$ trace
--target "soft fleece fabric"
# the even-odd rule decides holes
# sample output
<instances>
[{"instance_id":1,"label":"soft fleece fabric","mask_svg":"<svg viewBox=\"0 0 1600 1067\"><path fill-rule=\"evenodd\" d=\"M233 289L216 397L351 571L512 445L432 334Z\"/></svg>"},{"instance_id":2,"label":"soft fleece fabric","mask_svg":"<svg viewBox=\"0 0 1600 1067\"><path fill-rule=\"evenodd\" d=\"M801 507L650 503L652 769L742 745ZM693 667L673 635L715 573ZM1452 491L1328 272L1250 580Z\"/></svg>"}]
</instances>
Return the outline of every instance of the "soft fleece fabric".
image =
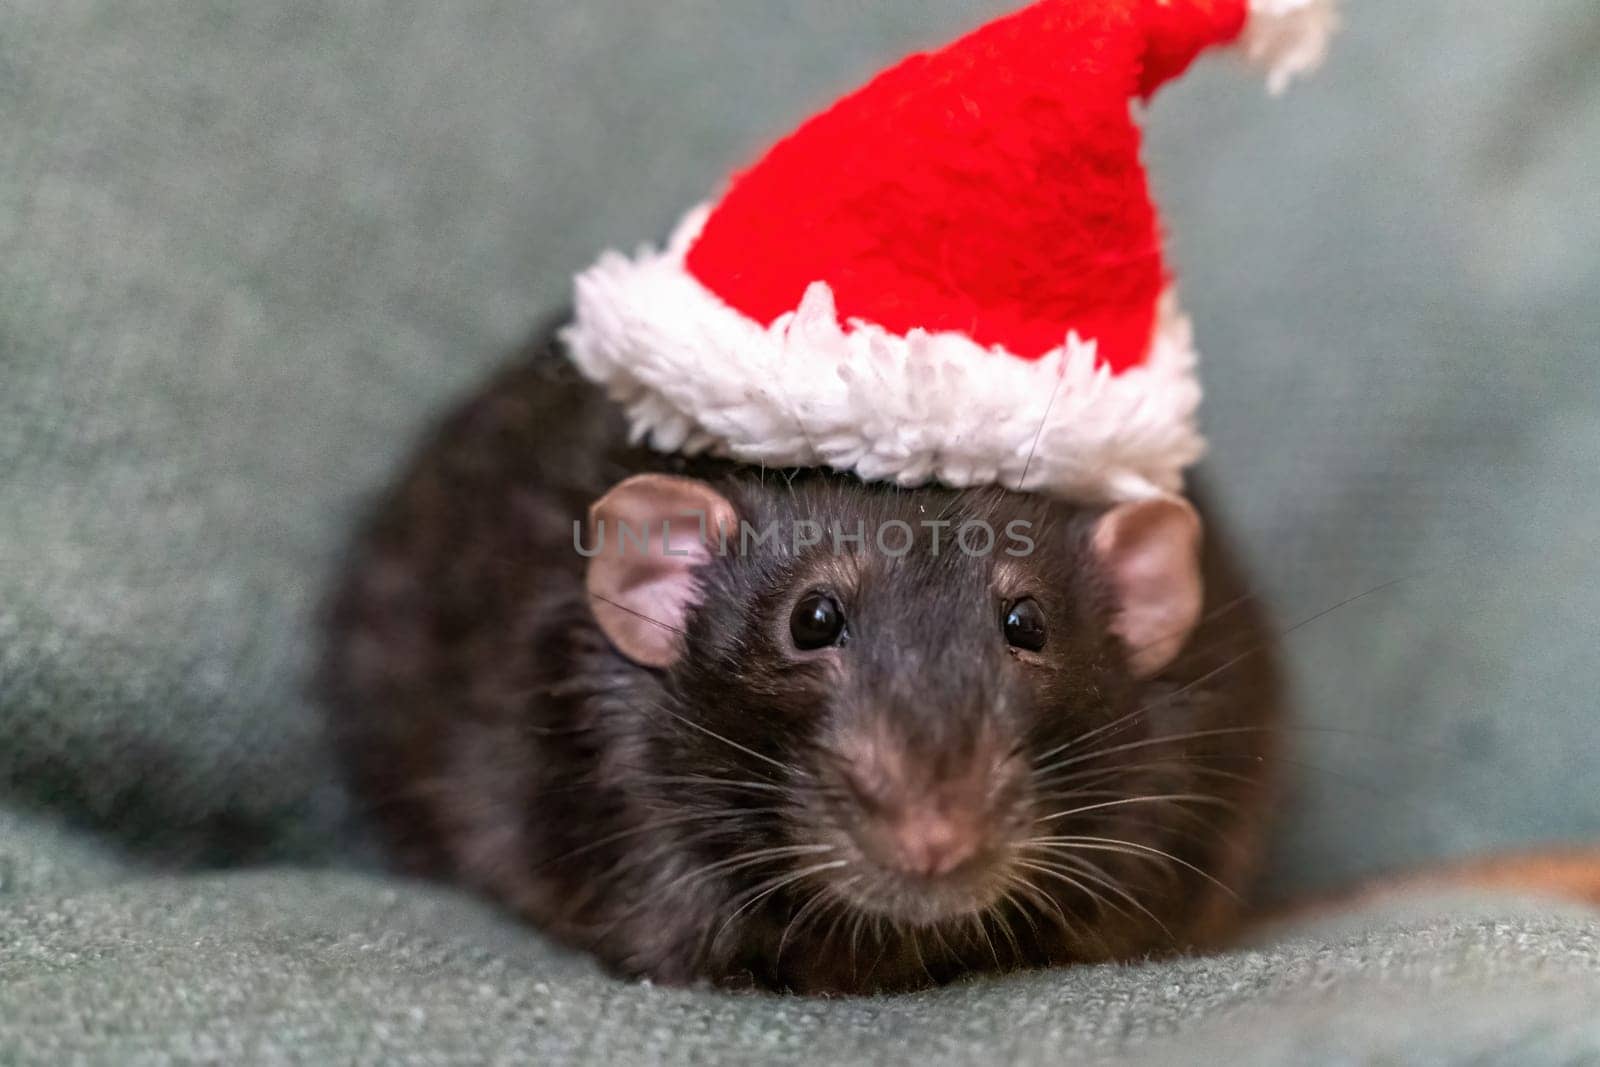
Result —
<instances>
[{"instance_id":1,"label":"soft fleece fabric","mask_svg":"<svg viewBox=\"0 0 1600 1067\"><path fill-rule=\"evenodd\" d=\"M676 213L772 135L901 51L937 42L1010 5L960 0L743 5L702 2L130 4L113 0L16 0L0 8L0 1062L711 1062L1327 1062L1381 1054L1403 1062L1564 1062L1599 1054L1600 947L1591 917L1541 903L1422 901L1216 959L1021 976L896 1000L816 1001L730 997L619 984L455 895L383 878L348 823L306 687L314 610L353 517L423 427L507 352L598 249L661 234ZM1511 5L1498 0L1350 1L1347 31L1323 75L1274 102L1251 75L1203 64L1152 111L1148 151L1205 357L1211 471L1273 604L1291 622L1391 579L1403 579L1288 638L1301 706L1303 768L1273 869L1279 893L1479 849L1542 840L1600 840L1595 648L1600 646L1600 407L1599 242L1591 178L1600 161L1600 98L1589 62L1600 28L1590 0Z\"/></svg>"}]
</instances>

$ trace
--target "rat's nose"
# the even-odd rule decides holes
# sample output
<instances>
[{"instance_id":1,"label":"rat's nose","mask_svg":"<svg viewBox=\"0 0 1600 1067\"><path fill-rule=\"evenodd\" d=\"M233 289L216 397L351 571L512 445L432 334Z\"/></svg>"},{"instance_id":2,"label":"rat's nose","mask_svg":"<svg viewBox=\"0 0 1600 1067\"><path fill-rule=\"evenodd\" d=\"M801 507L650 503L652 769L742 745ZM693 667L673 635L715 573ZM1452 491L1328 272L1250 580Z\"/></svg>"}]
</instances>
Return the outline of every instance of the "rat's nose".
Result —
<instances>
[{"instance_id":1,"label":"rat's nose","mask_svg":"<svg viewBox=\"0 0 1600 1067\"><path fill-rule=\"evenodd\" d=\"M912 808L893 818L886 834L888 848L882 858L886 865L916 876L935 877L951 873L972 859L978 853L982 840L982 829L977 818L970 813L941 811L930 806Z\"/></svg>"}]
</instances>

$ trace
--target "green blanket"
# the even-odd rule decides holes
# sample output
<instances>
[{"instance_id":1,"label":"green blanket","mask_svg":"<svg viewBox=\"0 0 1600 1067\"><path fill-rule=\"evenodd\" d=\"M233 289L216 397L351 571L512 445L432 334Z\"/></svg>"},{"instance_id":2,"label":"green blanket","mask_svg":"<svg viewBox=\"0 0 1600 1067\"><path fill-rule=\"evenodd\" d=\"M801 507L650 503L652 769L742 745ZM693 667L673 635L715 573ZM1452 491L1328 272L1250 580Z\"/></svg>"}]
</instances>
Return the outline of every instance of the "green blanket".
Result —
<instances>
[{"instance_id":1,"label":"green blanket","mask_svg":"<svg viewBox=\"0 0 1600 1067\"><path fill-rule=\"evenodd\" d=\"M899 999L807 1002L625 986L453 895L385 880L338 786L306 681L315 651L314 616L354 517L426 425L503 358L599 248L655 237L763 140L900 51L939 40L1018 0L810 0L803 4L556 2L12 0L0 8L0 1063L266 1061L1059 1062L1081 1056L1274 1062L1385 1054L1420 1061L1498 1053L1522 1063L1599 1056L1600 930L1585 914L1509 902L1416 902L1220 958L1027 975ZM1270 889L1281 895L1455 854L1544 840L1600 841L1597 693L1600 496L1600 225L1592 182L1600 160L1600 18L1592 1L1347 0L1349 26L1325 75L1276 101L1244 70L1214 59L1151 107L1149 156L1206 360L1211 478L1250 549L1260 586L1286 623L1400 578L1288 638L1303 730Z\"/></svg>"}]
</instances>

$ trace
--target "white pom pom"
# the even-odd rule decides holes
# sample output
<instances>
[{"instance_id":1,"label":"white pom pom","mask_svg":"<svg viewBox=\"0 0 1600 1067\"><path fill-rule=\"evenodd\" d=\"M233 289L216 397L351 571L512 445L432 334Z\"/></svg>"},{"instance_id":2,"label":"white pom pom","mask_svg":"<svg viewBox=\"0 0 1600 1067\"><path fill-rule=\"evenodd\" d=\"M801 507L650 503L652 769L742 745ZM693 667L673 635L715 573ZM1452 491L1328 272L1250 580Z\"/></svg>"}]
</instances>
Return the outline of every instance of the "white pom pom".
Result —
<instances>
[{"instance_id":1,"label":"white pom pom","mask_svg":"<svg viewBox=\"0 0 1600 1067\"><path fill-rule=\"evenodd\" d=\"M1329 40L1340 24L1335 0L1250 0L1250 13L1241 44L1250 60L1268 70L1268 90L1275 95L1284 91L1294 77L1314 71L1323 61L1327 52Z\"/></svg>"}]
</instances>

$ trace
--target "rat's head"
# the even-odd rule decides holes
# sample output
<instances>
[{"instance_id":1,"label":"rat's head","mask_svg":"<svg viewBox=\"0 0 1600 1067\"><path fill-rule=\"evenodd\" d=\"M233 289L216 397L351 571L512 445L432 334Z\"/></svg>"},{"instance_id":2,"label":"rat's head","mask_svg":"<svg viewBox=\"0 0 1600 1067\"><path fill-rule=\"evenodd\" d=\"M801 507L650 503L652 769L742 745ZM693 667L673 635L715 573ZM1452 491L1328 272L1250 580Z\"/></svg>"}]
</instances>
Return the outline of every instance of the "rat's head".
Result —
<instances>
[{"instance_id":1,"label":"rat's head","mask_svg":"<svg viewBox=\"0 0 1600 1067\"><path fill-rule=\"evenodd\" d=\"M1046 760L1135 709L1142 683L1174 657L1199 613L1198 520L1186 502L1162 498L1097 510L1001 490L900 490L809 472L797 477L735 477L713 483L662 475L635 476L614 488L592 509L588 586L594 615L617 650L659 678L661 698L649 769L675 781L674 802L726 809L726 834L709 847L730 877L789 909L832 900L905 925L928 926L981 914L1017 887L1018 858L1063 796L1040 778Z\"/></svg>"}]
</instances>

